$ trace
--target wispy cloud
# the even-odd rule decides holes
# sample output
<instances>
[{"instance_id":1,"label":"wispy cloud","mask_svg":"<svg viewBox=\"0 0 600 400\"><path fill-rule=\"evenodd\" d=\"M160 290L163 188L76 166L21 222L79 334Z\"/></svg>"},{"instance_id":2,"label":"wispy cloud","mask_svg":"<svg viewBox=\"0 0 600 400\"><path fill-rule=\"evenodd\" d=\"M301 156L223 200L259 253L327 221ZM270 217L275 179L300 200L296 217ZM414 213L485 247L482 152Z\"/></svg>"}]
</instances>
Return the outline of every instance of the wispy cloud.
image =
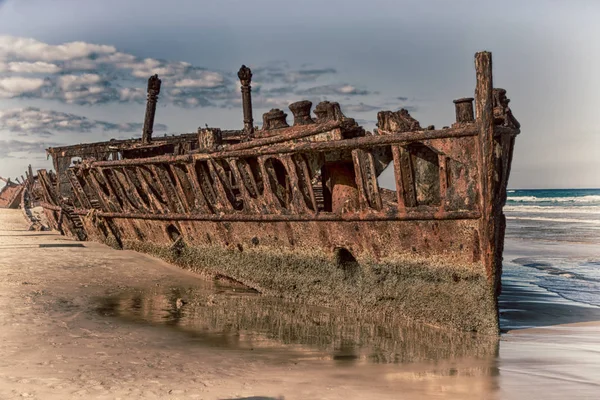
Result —
<instances>
[{"instance_id":1,"label":"wispy cloud","mask_svg":"<svg viewBox=\"0 0 600 400\"><path fill-rule=\"evenodd\" d=\"M395 111L399 111L400 109L404 109L408 111L409 112L415 112L419 110L418 106L414 105L403 105L403 106L395 108Z\"/></svg>"},{"instance_id":2,"label":"wispy cloud","mask_svg":"<svg viewBox=\"0 0 600 400\"><path fill-rule=\"evenodd\" d=\"M372 93L367 90L361 89L349 84L329 84L325 85L316 86L297 91L296 94L303 95L323 95L321 96L336 95L350 96L361 95L367 95Z\"/></svg>"},{"instance_id":3,"label":"wispy cloud","mask_svg":"<svg viewBox=\"0 0 600 400\"><path fill-rule=\"evenodd\" d=\"M110 131L126 133L137 132L141 132L143 125L142 123L117 123L95 120L82 116L50 110L42 110L38 108L29 107L24 108L4 110L0 110L0 130L5 130L15 133L20 136L38 136L47 137L62 132L83 133L103 131L103 132ZM154 131L166 131L167 127L162 124L155 124Z\"/></svg>"},{"instance_id":4,"label":"wispy cloud","mask_svg":"<svg viewBox=\"0 0 600 400\"><path fill-rule=\"evenodd\" d=\"M286 61L271 61L264 65L253 68L253 75L255 80L259 82L266 83L282 82L290 84L294 84L306 82L314 82L325 76L331 76L337 74L337 70L333 68L307 68L307 66L297 69L292 68Z\"/></svg>"},{"instance_id":5,"label":"wispy cloud","mask_svg":"<svg viewBox=\"0 0 600 400\"><path fill-rule=\"evenodd\" d=\"M346 112L358 112L356 113L364 112L368 112L376 110L381 110L381 106L370 105L366 104L362 103L356 104L341 105L343 111Z\"/></svg>"},{"instance_id":6,"label":"wispy cloud","mask_svg":"<svg viewBox=\"0 0 600 400\"><path fill-rule=\"evenodd\" d=\"M376 120L366 119L362 119L358 118L354 120L360 125L367 128L373 128L376 126L377 122Z\"/></svg>"},{"instance_id":7,"label":"wispy cloud","mask_svg":"<svg viewBox=\"0 0 600 400\"><path fill-rule=\"evenodd\" d=\"M167 91L161 96L163 101L182 106L191 105L182 97L209 97L211 93L233 92L232 79L222 72L208 70L185 62L161 60L149 58L142 59L134 55L118 51L114 46L77 42L52 45L34 39L9 36L0 36L0 97L9 98L29 97L55 100L69 104L88 105L116 102L134 102L141 103L145 101L144 80L154 74L159 74L166 88L180 90L171 92ZM205 106L212 103L204 101L190 102L196 106Z\"/></svg>"},{"instance_id":8,"label":"wispy cloud","mask_svg":"<svg viewBox=\"0 0 600 400\"><path fill-rule=\"evenodd\" d=\"M186 62L144 58L123 52L110 45L88 43L79 41L53 45L30 38L7 36L0 36L0 98L38 98L79 105L92 105L110 103L142 103L146 100L145 79L154 74L158 74L163 82L160 102L184 108L209 107L229 107L239 102L239 82L234 71L218 71L196 66ZM309 67L293 68L286 62L277 61L253 68L256 107L287 103L289 95L328 96L347 96L368 95L369 91L347 84L324 84L313 86L316 81L326 78L330 79L337 75L337 70L329 67Z\"/></svg>"},{"instance_id":9,"label":"wispy cloud","mask_svg":"<svg viewBox=\"0 0 600 400\"><path fill-rule=\"evenodd\" d=\"M45 159L45 149L49 147L60 146L60 143L48 142L31 142L16 140L0 140L0 158L23 158L18 156L21 154L28 154L28 158L41 158Z\"/></svg>"},{"instance_id":10,"label":"wispy cloud","mask_svg":"<svg viewBox=\"0 0 600 400\"><path fill-rule=\"evenodd\" d=\"M323 76L336 74L338 72L332 68L323 68L321 69L304 69L288 71L285 75L283 79L286 82L292 83L305 82L314 82L319 78Z\"/></svg>"}]
</instances>

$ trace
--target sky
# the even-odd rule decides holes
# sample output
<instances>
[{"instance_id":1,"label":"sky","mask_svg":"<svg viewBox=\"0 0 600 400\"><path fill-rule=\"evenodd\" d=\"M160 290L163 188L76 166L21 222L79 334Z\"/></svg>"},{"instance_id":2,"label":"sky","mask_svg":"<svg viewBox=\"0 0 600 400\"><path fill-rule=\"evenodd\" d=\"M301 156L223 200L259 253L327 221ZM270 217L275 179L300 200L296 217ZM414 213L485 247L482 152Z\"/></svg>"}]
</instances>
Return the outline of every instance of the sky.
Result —
<instances>
[{"instance_id":1,"label":"sky","mask_svg":"<svg viewBox=\"0 0 600 400\"><path fill-rule=\"evenodd\" d=\"M156 72L163 81L155 122L155 134L192 132L205 125L237 130L243 126L237 70L243 63L252 68L254 120L273 107L282 109L291 115L286 105L301 99L339 101L345 114L373 130L378 111L405 108L423 125L447 126L455 121L453 99L473 96L475 81L473 53L484 50L493 52L494 86L506 89L512 111L521 124L509 184L510 188L600 188L600 122L597 117L600 104L600 25L600 2L592 0L506 0L501 2L484 0L371 0L367 1L201 0L0 0L0 176L19 177L30 163L35 168L52 168L44 153L46 147L140 136L144 116L146 79Z\"/></svg>"}]
</instances>

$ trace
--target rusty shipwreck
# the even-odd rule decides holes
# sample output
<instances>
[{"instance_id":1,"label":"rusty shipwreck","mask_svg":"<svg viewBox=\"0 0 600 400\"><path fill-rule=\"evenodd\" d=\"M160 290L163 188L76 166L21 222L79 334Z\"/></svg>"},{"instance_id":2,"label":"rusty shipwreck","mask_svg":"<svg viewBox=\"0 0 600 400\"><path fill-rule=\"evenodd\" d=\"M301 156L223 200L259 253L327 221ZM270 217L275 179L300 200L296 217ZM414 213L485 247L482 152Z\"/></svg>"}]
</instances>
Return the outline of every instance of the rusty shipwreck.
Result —
<instances>
[{"instance_id":1,"label":"rusty shipwreck","mask_svg":"<svg viewBox=\"0 0 600 400\"><path fill-rule=\"evenodd\" d=\"M6 178L0 177L0 181L4 182L5 184L0 191L0 208L10 208L14 209L19 208L24 187L23 183L19 181L13 182L10 178Z\"/></svg>"},{"instance_id":2,"label":"rusty shipwreck","mask_svg":"<svg viewBox=\"0 0 600 400\"><path fill-rule=\"evenodd\" d=\"M9 178L0 177L0 181L5 182L5 186L0 189L0 208L21 209L25 218L29 223L29 230L45 230L48 228L43 214L43 210L40 209L40 204L44 199L41 192L42 189L36 177L33 173L30 165L25 173L26 177L17 178L15 183Z\"/></svg>"},{"instance_id":3,"label":"rusty shipwreck","mask_svg":"<svg viewBox=\"0 0 600 400\"><path fill-rule=\"evenodd\" d=\"M476 85L474 98L455 99L456 123L442 129L424 128L405 110L378 112L377 130L368 132L342 113L338 103L324 101L315 107L313 116L309 100L289 104L294 119L291 127L284 112L276 108L264 114L261 130L254 126L251 97L251 71L243 66L238 73L242 91L244 129L232 131L201 127L196 133L152 138L152 127L161 82L156 75L148 80L148 101L142 138L49 148L56 172L40 170L37 178L42 190L42 205L50 226L80 240L96 240L116 247L149 253L206 275L236 280L263 293L325 306L342 307L353 312L405 317L437 326L486 334L498 334L497 297L500 291L505 220L503 213L514 143L520 127L509 108L505 90L493 87L491 53L482 52L475 55ZM390 165L394 179L390 189L381 187L377 177Z\"/></svg>"}]
</instances>

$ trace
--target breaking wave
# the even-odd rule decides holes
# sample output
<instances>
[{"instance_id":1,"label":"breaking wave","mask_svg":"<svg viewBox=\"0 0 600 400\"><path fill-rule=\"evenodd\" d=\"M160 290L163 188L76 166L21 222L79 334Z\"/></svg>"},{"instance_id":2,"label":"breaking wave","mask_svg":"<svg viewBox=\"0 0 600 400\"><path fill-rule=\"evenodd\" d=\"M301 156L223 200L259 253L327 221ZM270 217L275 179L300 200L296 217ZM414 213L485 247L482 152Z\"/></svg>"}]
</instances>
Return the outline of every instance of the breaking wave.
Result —
<instances>
[{"instance_id":1,"label":"breaking wave","mask_svg":"<svg viewBox=\"0 0 600 400\"><path fill-rule=\"evenodd\" d=\"M558 197L548 197L526 196L517 196L513 197L509 196L506 201L519 203L524 202L549 203L562 203L566 202L581 203L600 203L600 195L588 195L584 196L580 196Z\"/></svg>"},{"instance_id":2,"label":"breaking wave","mask_svg":"<svg viewBox=\"0 0 600 400\"><path fill-rule=\"evenodd\" d=\"M570 218L549 218L545 217L523 216L518 217L516 216L507 216L506 218L510 220L538 221L553 222L571 223L575 223L579 224L581 223L595 225L600 225L600 220L589 220Z\"/></svg>"},{"instance_id":3,"label":"breaking wave","mask_svg":"<svg viewBox=\"0 0 600 400\"><path fill-rule=\"evenodd\" d=\"M503 208L505 212L531 213L540 214L595 214L600 215L600 207L596 206L580 206L576 207L554 206L525 205L524 205L507 205Z\"/></svg>"}]
</instances>

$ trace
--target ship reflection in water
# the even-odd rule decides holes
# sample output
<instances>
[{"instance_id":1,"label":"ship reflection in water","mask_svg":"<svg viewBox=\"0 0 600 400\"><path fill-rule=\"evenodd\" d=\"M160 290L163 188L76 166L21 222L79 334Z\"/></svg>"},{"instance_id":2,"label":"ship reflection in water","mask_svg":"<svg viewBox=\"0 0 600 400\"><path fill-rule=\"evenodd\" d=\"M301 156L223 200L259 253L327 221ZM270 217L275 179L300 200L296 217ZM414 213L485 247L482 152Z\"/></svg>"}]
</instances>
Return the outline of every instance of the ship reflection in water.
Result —
<instances>
[{"instance_id":1,"label":"ship reflection in water","mask_svg":"<svg viewBox=\"0 0 600 400\"><path fill-rule=\"evenodd\" d=\"M498 350L498 338L456 333L398 320L378 320L370 316L359 316L302 304L286 302L279 299L266 297L246 289L224 286L217 283L213 288L183 287L155 288L151 290L132 290L102 298L97 311L102 315L137 322L167 326L184 333L199 344L237 349L294 352L302 354L301 358L329 359L339 363L377 363L382 364L428 362L463 358L494 359ZM460 371L448 371L449 375ZM494 373L486 369L485 374Z\"/></svg>"},{"instance_id":2,"label":"ship reflection in water","mask_svg":"<svg viewBox=\"0 0 600 400\"><path fill-rule=\"evenodd\" d=\"M362 316L289 302L261 295L243 288L207 283L201 286L155 287L149 290L128 290L99 299L97 311L100 315L124 322L147 324L157 329L178 331L176 335L166 334L180 343L183 335L186 346L207 346L219 349L246 352L270 365L295 365L303 371L297 379L325 382L332 387L358 386L356 390L368 392L381 398L395 398L395 393L413 393L410 398L481 399L496 395L499 388L498 350L499 338L455 333L398 320L379 321L371 316ZM232 353L226 352L223 357L236 358Z\"/></svg>"}]
</instances>

